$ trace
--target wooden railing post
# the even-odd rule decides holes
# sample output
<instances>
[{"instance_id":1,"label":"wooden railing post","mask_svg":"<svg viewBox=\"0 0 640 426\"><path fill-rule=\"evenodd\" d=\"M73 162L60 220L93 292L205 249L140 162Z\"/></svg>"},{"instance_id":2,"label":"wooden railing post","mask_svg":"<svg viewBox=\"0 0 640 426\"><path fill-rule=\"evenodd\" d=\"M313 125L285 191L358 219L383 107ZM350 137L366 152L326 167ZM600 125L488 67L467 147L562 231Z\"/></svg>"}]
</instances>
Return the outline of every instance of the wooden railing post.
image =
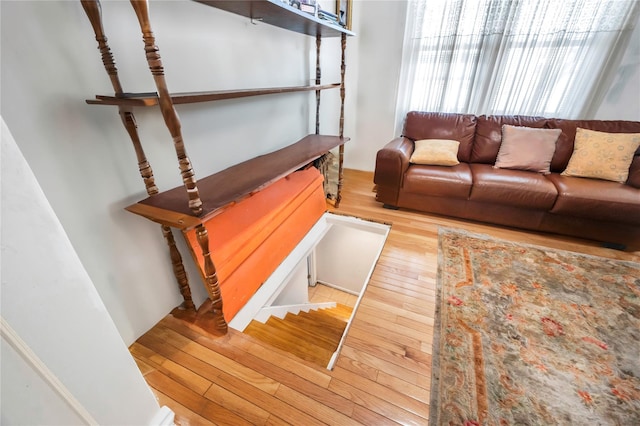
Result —
<instances>
[{"instance_id":1,"label":"wooden railing post","mask_svg":"<svg viewBox=\"0 0 640 426\"><path fill-rule=\"evenodd\" d=\"M119 78L117 68L103 29L101 7L99 0L80 0L83 7L93 28L105 69L110 79L116 95L121 95L123 91ZM133 144L137 159L139 170L145 184L148 195L154 195L158 193L158 188L156 187L152 169L148 162L140 141L134 116L132 112L119 106L119 113L124 126L128 133Z\"/></svg>"},{"instance_id":2,"label":"wooden railing post","mask_svg":"<svg viewBox=\"0 0 640 426\"><path fill-rule=\"evenodd\" d=\"M176 245L171 228L165 225L162 225L162 231L169 248L173 271L179 286L179 289L183 297L184 302L181 308L185 310L195 311L195 306L192 298L187 275L183 262L182 257Z\"/></svg>"},{"instance_id":3,"label":"wooden railing post","mask_svg":"<svg viewBox=\"0 0 640 426\"><path fill-rule=\"evenodd\" d=\"M151 196L156 195L159 191L155 183L155 180L151 166L147 159L141 144L137 128L135 117L132 111L128 111L123 107L119 107L119 113L124 126L128 133L132 142L136 155L140 176L142 177L147 193Z\"/></svg>"},{"instance_id":4,"label":"wooden railing post","mask_svg":"<svg viewBox=\"0 0 640 426\"><path fill-rule=\"evenodd\" d=\"M189 207L194 214L198 216L202 214L202 202L199 196L194 172L187 154L181 132L181 124L167 87L162 63L158 48L155 43L155 38L150 23L148 8L148 0L131 0L142 31L145 51L148 64L158 91L159 104L164 121L173 139L181 173L187 192L189 200ZM210 255L208 234L204 225L200 224L197 228L197 237L205 262L205 284L209 297L198 310L195 323L205 329L210 331L212 327L221 332L226 332L228 328L222 312L222 300L216 270Z\"/></svg>"},{"instance_id":5,"label":"wooden railing post","mask_svg":"<svg viewBox=\"0 0 640 426\"><path fill-rule=\"evenodd\" d=\"M320 62L321 46L321 36L319 33L316 37L316 75L315 84L320 86L321 82L321 66ZM316 105L315 128L315 134L320 134L320 107L321 95L320 90L315 90L316 101Z\"/></svg>"},{"instance_id":6,"label":"wooden railing post","mask_svg":"<svg viewBox=\"0 0 640 426\"><path fill-rule=\"evenodd\" d=\"M204 270L206 287L210 298L199 308L196 323L207 330L212 326L217 330L226 334L228 327L223 315L223 304L216 270L210 254L208 232L205 225L201 224L196 227L196 234L198 243L201 249L204 261Z\"/></svg>"},{"instance_id":7,"label":"wooden railing post","mask_svg":"<svg viewBox=\"0 0 640 426\"><path fill-rule=\"evenodd\" d=\"M116 66L103 27L100 0L80 0L83 8L93 28L105 69L111 81L116 96L123 93ZM140 140L134 114L120 105L119 112L123 124L130 137L137 159L139 171L145 185L146 191L150 197L159 193L151 166L148 161ZM175 243L171 230L163 225L162 229L163 235L169 247L174 273L184 300L182 307L187 310L196 311L192 298L187 275L182 262L182 258Z\"/></svg>"},{"instance_id":8,"label":"wooden railing post","mask_svg":"<svg viewBox=\"0 0 640 426\"><path fill-rule=\"evenodd\" d=\"M163 67L158 48L155 43L155 38L150 24L147 0L130 0L134 9L140 25L143 37L144 47L149 68L153 76L158 93L160 109L166 125L173 139L175 149L183 182L186 188L189 200L189 207L198 217L202 212L202 204L197 187L196 178L186 151L181 132L181 125L166 84Z\"/></svg>"},{"instance_id":9,"label":"wooden railing post","mask_svg":"<svg viewBox=\"0 0 640 426\"><path fill-rule=\"evenodd\" d=\"M110 78L116 94L122 93L122 89L117 72L114 60L103 29L101 6L99 0L81 0L81 3L86 14L93 28L95 34L95 38L98 43L98 47L101 53L103 64Z\"/></svg>"},{"instance_id":10,"label":"wooden railing post","mask_svg":"<svg viewBox=\"0 0 640 426\"><path fill-rule=\"evenodd\" d=\"M342 139L344 136L344 113L345 91L346 52L346 33L341 33L341 77L340 96L341 100L339 130L339 135ZM343 174L344 148L344 144L339 145L338 174L338 186L335 207L338 208L342 198Z\"/></svg>"}]
</instances>

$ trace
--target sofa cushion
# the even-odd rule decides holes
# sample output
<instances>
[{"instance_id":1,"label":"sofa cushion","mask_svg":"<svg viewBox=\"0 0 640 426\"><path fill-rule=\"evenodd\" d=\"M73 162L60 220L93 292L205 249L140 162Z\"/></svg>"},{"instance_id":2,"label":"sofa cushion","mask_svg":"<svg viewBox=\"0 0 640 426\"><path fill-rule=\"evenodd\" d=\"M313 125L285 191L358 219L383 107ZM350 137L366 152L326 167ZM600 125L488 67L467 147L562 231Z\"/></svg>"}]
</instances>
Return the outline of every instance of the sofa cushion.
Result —
<instances>
[{"instance_id":1,"label":"sofa cushion","mask_svg":"<svg viewBox=\"0 0 640 426\"><path fill-rule=\"evenodd\" d=\"M558 119L552 118L547 121L545 128L558 128L563 131L556 144L556 151L551 163L551 172L562 172L566 167L573 152L576 129L579 127L585 129L611 133L640 133L640 122L619 120L578 120ZM640 156L640 148L635 154Z\"/></svg>"},{"instance_id":2,"label":"sofa cushion","mask_svg":"<svg viewBox=\"0 0 640 426\"><path fill-rule=\"evenodd\" d=\"M471 149L474 139L476 128L476 119L475 115L467 114L420 112L413 111L408 113L404 124L403 135L404 136L414 141L424 139L449 139L459 141L460 145L458 152L458 160L464 162L469 162L470 158Z\"/></svg>"},{"instance_id":3,"label":"sofa cushion","mask_svg":"<svg viewBox=\"0 0 640 426\"><path fill-rule=\"evenodd\" d=\"M464 162L455 166L448 167L421 165L411 165L408 169L405 175L403 187L403 191L428 196L458 198L466 200L469 196L472 184L472 177L469 169L469 165Z\"/></svg>"},{"instance_id":4,"label":"sofa cushion","mask_svg":"<svg viewBox=\"0 0 640 426\"><path fill-rule=\"evenodd\" d=\"M559 129L544 129L503 125L502 134L502 139L495 165L496 168L500 168L524 170L532 171L546 174L550 173L550 163L554 153L557 139L562 131Z\"/></svg>"},{"instance_id":5,"label":"sofa cushion","mask_svg":"<svg viewBox=\"0 0 640 426\"><path fill-rule=\"evenodd\" d=\"M473 178L473 186L471 192L470 200L474 201L494 203L504 205L543 210L551 209L557 197L557 191L554 185L543 175L527 171L496 169L489 165L479 164L471 164L470 167Z\"/></svg>"},{"instance_id":6,"label":"sofa cushion","mask_svg":"<svg viewBox=\"0 0 640 426\"><path fill-rule=\"evenodd\" d=\"M629 173L629 169L635 152L640 146L640 133L608 133L577 128L573 153L565 170L562 175L608 180L620 183L626 183Z\"/></svg>"},{"instance_id":7,"label":"sofa cushion","mask_svg":"<svg viewBox=\"0 0 640 426\"><path fill-rule=\"evenodd\" d=\"M558 191L558 196L556 202L551 211L553 213L613 222L621 222L640 226L640 191L627 185L614 182L565 176L553 173L546 177L554 184Z\"/></svg>"},{"instance_id":8,"label":"sofa cushion","mask_svg":"<svg viewBox=\"0 0 640 426\"><path fill-rule=\"evenodd\" d=\"M505 124L515 126L538 128L544 128L547 120L548 119L540 117L518 116L486 116L484 115L477 118L475 142L474 142L471 153L471 162L476 163L491 164L495 163L502 140L502 126Z\"/></svg>"},{"instance_id":9,"label":"sofa cushion","mask_svg":"<svg viewBox=\"0 0 640 426\"><path fill-rule=\"evenodd\" d=\"M459 163L457 156L460 143L454 140L438 139L425 139L415 141L415 148L409 162L416 164L447 166L453 166Z\"/></svg>"}]
</instances>

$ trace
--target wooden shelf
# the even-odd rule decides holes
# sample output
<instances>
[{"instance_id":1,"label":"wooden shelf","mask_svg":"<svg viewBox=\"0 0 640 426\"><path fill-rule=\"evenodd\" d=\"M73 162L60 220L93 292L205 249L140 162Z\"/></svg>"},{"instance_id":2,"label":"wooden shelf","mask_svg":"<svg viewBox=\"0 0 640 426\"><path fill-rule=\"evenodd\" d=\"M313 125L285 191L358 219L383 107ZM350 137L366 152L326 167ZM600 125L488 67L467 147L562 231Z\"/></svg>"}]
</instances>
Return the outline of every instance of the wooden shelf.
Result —
<instances>
[{"instance_id":1,"label":"wooden shelf","mask_svg":"<svg viewBox=\"0 0 640 426\"><path fill-rule=\"evenodd\" d=\"M340 87L340 83L331 83L333 84L265 88L199 92L180 93L170 94L174 105L179 104L187 104L231 99L264 95L332 89ZM90 99L86 100L86 104L99 105L106 105L129 106L145 107L158 105L159 101L157 92L150 92L148 93L123 93L116 96L96 95L96 99Z\"/></svg>"},{"instance_id":2,"label":"wooden shelf","mask_svg":"<svg viewBox=\"0 0 640 426\"><path fill-rule=\"evenodd\" d=\"M356 35L351 31L318 18L288 5L279 0L193 0L197 2L243 16L256 21L259 21L285 29L307 35L314 36L320 35L323 37L338 37L345 33L348 37Z\"/></svg>"},{"instance_id":3,"label":"wooden shelf","mask_svg":"<svg viewBox=\"0 0 640 426\"><path fill-rule=\"evenodd\" d=\"M310 163L332 149L339 146L337 195L335 206L339 205L343 171L344 143L350 139L343 136L344 120L346 37L356 35L351 31L298 10L279 0L193 0L200 3L249 18L253 23L260 22L316 38L316 85L169 94L164 74L164 69L150 22L148 0L131 1L142 32L147 63L154 77L156 92L144 93L124 93L113 56L104 33L100 0L82 0L82 6L92 26L104 66L113 87L115 96L100 96L85 101L90 104L119 106L122 122L133 144L140 172L148 194L155 194L125 209L164 226L162 232L168 246L174 274L184 301L173 313L187 322L216 334L226 334L227 324L224 316L221 287L211 255L209 232L205 226L205 222L242 200L281 179L281 183L288 184L306 174L295 171L308 167ZM195 103L280 93L316 91L316 133L319 133L320 90L340 87L340 105L339 136L309 135L294 144L233 166L197 181L186 152L180 121L174 105ZM153 172L142 147L132 107L158 105L168 131L172 137L184 185L159 193L153 178ZM185 232L195 230L195 239L187 241L192 255L203 260L201 270L204 285L209 297L196 309L180 254L170 226ZM340 83L322 85L319 81L321 37L339 37L341 54ZM321 209L325 207L322 188L318 187L316 205ZM308 211L297 205L293 210L303 216L309 216ZM251 274L258 263L247 265L246 273ZM279 250L283 250L282 238L275 240ZM274 194L280 185L272 185ZM316 183L320 184L321 177L317 176ZM263 198L259 196L248 201Z\"/></svg>"},{"instance_id":4,"label":"wooden shelf","mask_svg":"<svg viewBox=\"0 0 640 426\"><path fill-rule=\"evenodd\" d=\"M198 225L221 209L241 199L298 169L308 164L330 150L347 142L349 138L321 135L308 135L299 141L282 149L251 159L199 180L197 184L203 204L203 214L196 217L188 207L188 196L183 185L145 199L126 208L128 211L138 214L156 222L182 229L187 229Z\"/></svg>"}]
</instances>

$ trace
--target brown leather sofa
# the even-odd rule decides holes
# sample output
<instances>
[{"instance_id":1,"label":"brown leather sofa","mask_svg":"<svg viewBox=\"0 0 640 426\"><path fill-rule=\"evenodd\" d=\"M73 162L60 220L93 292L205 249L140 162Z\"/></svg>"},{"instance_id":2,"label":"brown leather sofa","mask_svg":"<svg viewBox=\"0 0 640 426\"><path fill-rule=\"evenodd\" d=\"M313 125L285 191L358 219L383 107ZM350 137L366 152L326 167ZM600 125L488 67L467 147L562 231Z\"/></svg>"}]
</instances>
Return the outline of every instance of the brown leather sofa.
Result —
<instances>
[{"instance_id":1,"label":"brown leather sofa","mask_svg":"<svg viewBox=\"0 0 640 426\"><path fill-rule=\"evenodd\" d=\"M625 184L596 179L565 176L560 174L566 167L572 154L577 127L609 133L640 133L640 122L628 121L574 120L521 116L483 116L421 112L410 112L405 119L403 135L391 141L377 153L374 181L377 189L376 199L389 208L404 208L526 229L561 234L595 240L636 249L640 248L640 147L636 152ZM551 163L551 173L546 175L529 171L493 168L501 143L501 131L504 124L508 125L562 130ZM460 164L451 167L413 164L409 161L414 149L414 141L421 139L453 139L459 141L458 158Z\"/></svg>"}]
</instances>

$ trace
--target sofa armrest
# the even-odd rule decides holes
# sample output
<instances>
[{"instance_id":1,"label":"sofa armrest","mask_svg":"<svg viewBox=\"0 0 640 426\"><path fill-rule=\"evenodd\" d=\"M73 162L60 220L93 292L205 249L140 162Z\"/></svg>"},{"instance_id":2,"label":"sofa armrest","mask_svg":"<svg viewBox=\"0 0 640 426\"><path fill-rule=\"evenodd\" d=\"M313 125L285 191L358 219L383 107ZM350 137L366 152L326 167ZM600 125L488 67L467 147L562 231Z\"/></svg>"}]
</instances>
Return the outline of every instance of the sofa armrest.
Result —
<instances>
[{"instance_id":1,"label":"sofa armrest","mask_svg":"<svg viewBox=\"0 0 640 426\"><path fill-rule=\"evenodd\" d=\"M398 189L402 186L404 174L407 170L409 165L409 161L414 149L414 142L408 138L402 137L398 137L387 144L377 152L374 179L374 183L381 186L390 186Z\"/></svg>"}]
</instances>

